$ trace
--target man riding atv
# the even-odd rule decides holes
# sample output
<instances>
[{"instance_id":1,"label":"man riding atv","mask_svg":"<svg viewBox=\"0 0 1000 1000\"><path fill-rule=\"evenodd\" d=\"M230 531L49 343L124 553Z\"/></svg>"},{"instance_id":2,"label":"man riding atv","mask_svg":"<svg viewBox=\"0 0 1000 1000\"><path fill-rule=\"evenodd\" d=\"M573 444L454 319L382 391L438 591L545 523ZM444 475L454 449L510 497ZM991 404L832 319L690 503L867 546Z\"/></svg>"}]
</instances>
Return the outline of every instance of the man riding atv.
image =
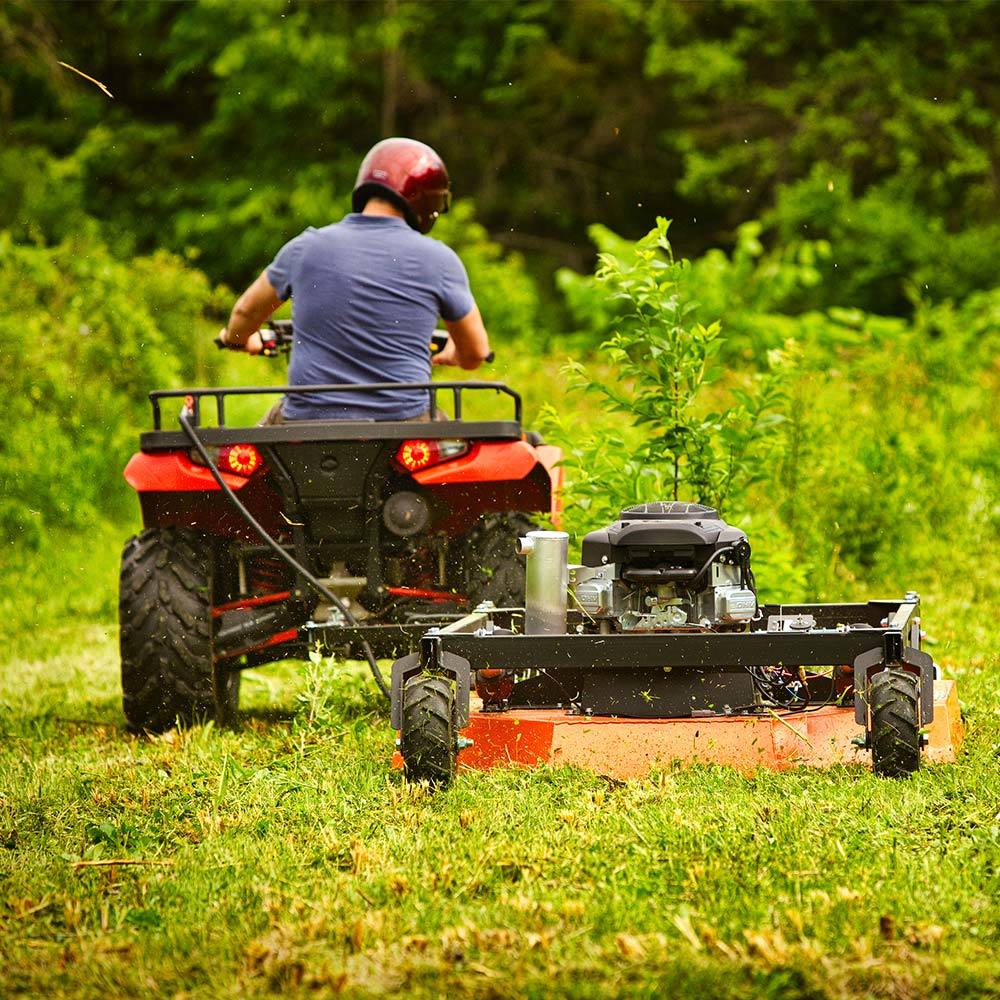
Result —
<instances>
[{"instance_id":1,"label":"man riding atv","mask_svg":"<svg viewBox=\"0 0 1000 1000\"><path fill-rule=\"evenodd\" d=\"M510 608L524 599L524 569L513 548L539 515L559 516L560 451L523 432L521 397L502 382L430 380L430 360L473 369L489 358L489 343L463 267L452 250L425 235L449 202L448 172L433 150L409 139L389 139L374 147L362 164L354 194L354 212L335 225L307 230L287 244L237 303L219 345L274 357L291 335L290 375L286 387L176 388L151 392L153 423L124 471L141 504L143 528L123 549L119 606L123 704L129 726L156 731L204 718L228 721L238 706L240 671L315 650L311 630L321 624L343 630L329 651L363 653L378 684L387 691L375 659L411 648L429 625L457 621L484 601ZM226 398L279 392L285 397L260 426L246 427L226 422ZM294 322L260 326L285 299L295 299ZM488 418L470 419L462 400L492 401ZM177 430L164 425L163 409L171 399L182 403ZM440 316L451 335L444 345L434 330ZM452 402L449 416L436 407L440 393Z\"/></svg>"},{"instance_id":2,"label":"man riding atv","mask_svg":"<svg viewBox=\"0 0 1000 1000\"><path fill-rule=\"evenodd\" d=\"M432 148L410 138L389 138L375 145L362 161L353 193L353 212L339 222L319 229L310 227L287 243L234 305L228 324L215 339L219 346L258 355L263 348L259 328L286 299L295 298L293 350L289 369L289 385L330 384L413 383L428 379L429 344L440 316L449 334L449 343L432 358L434 364L476 369L489 355L488 337L460 258L449 247L427 236L439 215L448 211L450 203L449 177L444 163ZM426 420L429 416L426 390L397 388L380 392L342 393L335 397L290 393L265 416L265 425L305 419Z\"/></svg>"}]
</instances>

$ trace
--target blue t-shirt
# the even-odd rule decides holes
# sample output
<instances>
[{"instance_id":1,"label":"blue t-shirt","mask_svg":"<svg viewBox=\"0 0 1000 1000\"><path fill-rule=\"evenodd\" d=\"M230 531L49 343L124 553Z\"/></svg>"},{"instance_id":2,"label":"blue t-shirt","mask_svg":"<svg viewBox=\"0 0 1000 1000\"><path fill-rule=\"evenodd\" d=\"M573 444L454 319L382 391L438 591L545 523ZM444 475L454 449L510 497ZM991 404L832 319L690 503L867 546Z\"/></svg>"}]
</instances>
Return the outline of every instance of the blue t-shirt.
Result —
<instances>
[{"instance_id":1,"label":"blue t-shirt","mask_svg":"<svg viewBox=\"0 0 1000 1000\"><path fill-rule=\"evenodd\" d=\"M349 214L341 222L319 229L309 228L283 246L267 270L267 278L283 300L292 297L294 338L289 371L289 385L349 383L426 382L430 376L430 340L439 316L448 321L462 319L474 305L466 273L457 255L449 247L410 228L404 220L389 216ZM323 395L288 393L282 411L290 419L409 419L430 409L427 390L393 390L374 392L347 392Z\"/></svg>"}]
</instances>

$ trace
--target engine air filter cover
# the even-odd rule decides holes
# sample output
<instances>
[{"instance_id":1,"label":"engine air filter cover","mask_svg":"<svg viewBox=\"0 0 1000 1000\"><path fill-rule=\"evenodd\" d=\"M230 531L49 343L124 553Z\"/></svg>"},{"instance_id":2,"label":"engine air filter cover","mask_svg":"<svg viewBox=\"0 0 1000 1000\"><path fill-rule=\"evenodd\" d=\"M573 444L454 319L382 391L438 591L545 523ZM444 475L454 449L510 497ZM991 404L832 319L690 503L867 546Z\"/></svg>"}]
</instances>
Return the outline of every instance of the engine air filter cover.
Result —
<instances>
[{"instance_id":1,"label":"engine air filter cover","mask_svg":"<svg viewBox=\"0 0 1000 1000\"><path fill-rule=\"evenodd\" d=\"M618 520L606 528L590 532L585 536L582 547L582 563L587 566L634 563L637 558L644 561L682 553L693 563L708 556L712 551L746 541L745 533L726 524L715 509L701 504L679 501L661 501L637 505L622 510Z\"/></svg>"},{"instance_id":2,"label":"engine air filter cover","mask_svg":"<svg viewBox=\"0 0 1000 1000\"><path fill-rule=\"evenodd\" d=\"M681 501L658 501L631 506L622 510L619 516L620 521L672 519L679 520L697 519L702 520L721 520L716 509L699 504Z\"/></svg>"}]
</instances>

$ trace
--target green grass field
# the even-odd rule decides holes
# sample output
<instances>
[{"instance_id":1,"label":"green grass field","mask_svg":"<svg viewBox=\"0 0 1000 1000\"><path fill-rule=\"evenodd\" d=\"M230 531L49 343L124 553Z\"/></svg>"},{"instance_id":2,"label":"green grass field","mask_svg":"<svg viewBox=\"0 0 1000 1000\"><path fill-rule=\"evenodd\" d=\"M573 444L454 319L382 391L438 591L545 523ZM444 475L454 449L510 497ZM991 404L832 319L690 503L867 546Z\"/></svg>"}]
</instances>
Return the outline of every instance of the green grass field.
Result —
<instances>
[{"instance_id":1,"label":"green grass field","mask_svg":"<svg viewBox=\"0 0 1000 1000\"><path fill-rule=\"evenodd\" d=\"M859 767L742 777L724 767L675 770L619 784L570 768L463 773L449 791L437 794L407 785L387 767L394 737L373 687L359 666L289 664L245 675L241 724L234 732L207 727L154 739L132 737L121 728L115 628L76 622L23 634L0 664L0 996L141 996L200 997L255 995L565 996L972 997L1000 995L1000 673L994 627L965 596L942 588L924 596L936 656L960 684L969 730L966 752L958 764L925 769L908 782L880 781Z\"/></svg>"}]
</instances>

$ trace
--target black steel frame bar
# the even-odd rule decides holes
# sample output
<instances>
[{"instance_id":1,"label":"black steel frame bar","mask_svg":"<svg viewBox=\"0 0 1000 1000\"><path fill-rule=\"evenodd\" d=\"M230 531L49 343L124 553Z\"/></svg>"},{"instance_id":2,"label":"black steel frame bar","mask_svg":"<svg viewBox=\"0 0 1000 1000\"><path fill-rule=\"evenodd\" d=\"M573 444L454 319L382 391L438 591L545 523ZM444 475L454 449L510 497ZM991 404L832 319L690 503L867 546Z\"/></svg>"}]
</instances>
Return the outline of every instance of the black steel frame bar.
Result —
<instances>
[{"instance_id":1,"label":"black steel frame bar","mask_svg":"<svg viewBox=\"0 0 1000 1000\"><path fill-rule=\"evenodd\" d=\"M901 650L913 644L912 625L920 604L915 600L875 601L862 604L798 605L773 606L765 609L789 614L814 613L818 618L856 620L884 611L891 627L817 628L801 632L620 633L613 635L577 634L547 635L495 634L469 627L485 616L473 615L447 628L429 630L421 625L361 626L356 629L322 625L308 626L309 640L335 644L362 637L372 627L420 641L426 650L434 647L466 657L476 669L494 667L503 669L644 670L670 667L729 672L734 668L758 666L851 666L859 655L874 650Z\"/></svg>"},{"instance_id":2,"label":"black steel frame bar","mask_svg":"<svg viewBox=\"0 0 1000 1000\"><path fill-rule=\"evenodd\" d=\"M490 666L511 670L541 669L604 670L645 670L669 667L724 672L743 667L780 665L788 667L852 665L856 657L871 650L882 649L889 630L866 629L849 631L815 630L808 633L768 633L646 634L525 636L443 634L424 638L435 641L440 649L467 658L475 670Z\"/></svg>"},{"instance_id":3,"label":"black steel frame bar","mask_svg":"<svg viewBox=\"0 0 1000 1000\"><path fill-rule=\"evenodd\" d=\"M892 627L903 629L919 606L919 597L915 594L908 594L903 600L873 600L865 603L773 604L760 606L761 619L752 626L752 630L766 630L768 617L775 615L787 616L812 615L816 620L819 627L829 628L838 625L852 625L863 622L876 627ZM887 625L878 625L883 619Z\"/></svg>"},{"instance_id":4,"label":"black steel frame bar","mask_svg":"<svg viewBox=\"0 0 1000 1000\"><path fill-rule=\"evenodd\" d=\"M295 421L284 424L246 427L199 427L199 437L207 447L243 443L252 443L259 446L286 443L392 440L397 441L416 437L433 440L454 438L484 440L517 440L521 438L521 426L513 421L461 421L449 420L424 423L364 420L355 422L339 421ZM140 447L144 452L184 449L190 444L183 433L165 430L151 430L140 435Z\"/></svg>"},{"instance_id":5,"label":"black steel frame bar","mask_svg":"<svg viewBox=\"0 0 1000 1000\"><path fill-rule=\"evenodd\" d=\"M392 625L348 627L315 625L306 627L307 638L334 646L376 634L393 635L416 642L421 639L469 659L475 669L493 667L505 669L644 670L667 667L729 672L734 668L782 665L787 667L852 665L857 656L872 650L884 650L887 639L902 641L902 634L894 630L815 630L809 633L719 633L668 635L564 635L552 636L498 635L439 632L420 625Z\"/></svg>"}]
</instances>

